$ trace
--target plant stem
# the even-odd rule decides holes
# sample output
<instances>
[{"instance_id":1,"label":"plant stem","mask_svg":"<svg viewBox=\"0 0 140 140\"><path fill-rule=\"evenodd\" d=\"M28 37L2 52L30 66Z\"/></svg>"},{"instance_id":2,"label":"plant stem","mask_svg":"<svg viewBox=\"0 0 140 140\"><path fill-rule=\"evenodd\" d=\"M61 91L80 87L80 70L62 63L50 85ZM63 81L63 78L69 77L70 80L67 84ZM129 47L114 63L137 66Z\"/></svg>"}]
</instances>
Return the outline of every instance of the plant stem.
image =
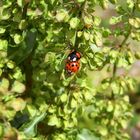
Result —
<instances>
[{"instance_id":1,"label":"plant stem","mask_svg":"<svg viewBox=\"0 0 140 140\"><path fill-rule=\"evenodd\" d=\"M116 74L117 66L117 62L115 62L115 64L113 66L113 74L112 78L114 78Z\"/></svg>"},{"instance_id":2,"label":"plant stem","mask_svg":"<svg viewBox=\"0 0 140 140\"><path fill-rule=\"evenodd\" d=\"M119 46L121 48L125 45L131 33L132 27L133 26L129 25L129 29L126 36L125 37L122 42ZM118 61L117 59L113 66L112 80L111 81L115 78L117 69L117 65ZM136 1L133 8L131 13L131 17L133 17L137 3L138 3L138 0L136 0ZM112 99L114 97L113 90L112 92Z\"/></svg>"},{"instance_id":3,"label":"plant stem","mask_svg":"<svg viewBox=\"0 0 140 140\"><path fill-rule=\"evenodd\" d=\"M26 17L28 6L29 3L26 3L24 7L23 6L22 18L25 19L26 19Z\"/></svg>"},{"instance_id":4,"label":"plant stem","mask_svg":"<svg viewBox=\"0 0 140 140\"><path fill-rule=\"evenodd\" d=\"M122 42L119 46L121 47L125 45L123 44L126 44L126 42L128 39L130 35L132 27L131 26L127 34Z\"/></svg>"},{"instance_id":5,"label":"plant stem","mask_svg":"<svg viewBox=\"0 0 140 140\"><path fill-rule=\"evenodd\" d=\"M126 36L125 37L122 42L119 46L120 48L124 46L124 43L125 45L131 33L132 27L133 26L129 25L129 29ZM138 3L138 0L136 0L136 1L133 8L131 13L131 17L133 17L137 3ZM115 76L117 67L116 64L117 66L117 61L116 61L113 68L113 78Z\"/></svg>"},{"instance_id":6,"label":"plant stem","mask_svg":"<svg viewBox=\"0 0 140 140\"><path fill-rule=\"evenodd\" d=\"M127 34L124 39L120 45L121 48L124 44L125 44L129 37L131 33L132 27L133 26L129 25L129 30ZM138 0L136 0L136 1L133 8L131 13L131 17L133 17L136 7L137 3L138 5Z\"/></svg>"}]
</instances>

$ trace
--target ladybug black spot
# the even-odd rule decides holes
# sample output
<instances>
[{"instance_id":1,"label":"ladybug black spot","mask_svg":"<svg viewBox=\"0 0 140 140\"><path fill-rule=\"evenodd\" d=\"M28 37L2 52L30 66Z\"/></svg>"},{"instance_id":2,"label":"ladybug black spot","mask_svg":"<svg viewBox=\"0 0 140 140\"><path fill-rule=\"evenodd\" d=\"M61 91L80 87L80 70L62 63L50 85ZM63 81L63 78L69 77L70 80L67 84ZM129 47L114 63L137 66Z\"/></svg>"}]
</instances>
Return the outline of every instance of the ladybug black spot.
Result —
<instances>
[{"instance_id":1,"label":"ladybug black spot","mask_svg":"<svg viewBox=\"0 0 140 140\"><path fill-rule=\"evenodd\" d=\"M74 67L74 64L72 64L72 67Z\"/></svg>"}]
</instances>

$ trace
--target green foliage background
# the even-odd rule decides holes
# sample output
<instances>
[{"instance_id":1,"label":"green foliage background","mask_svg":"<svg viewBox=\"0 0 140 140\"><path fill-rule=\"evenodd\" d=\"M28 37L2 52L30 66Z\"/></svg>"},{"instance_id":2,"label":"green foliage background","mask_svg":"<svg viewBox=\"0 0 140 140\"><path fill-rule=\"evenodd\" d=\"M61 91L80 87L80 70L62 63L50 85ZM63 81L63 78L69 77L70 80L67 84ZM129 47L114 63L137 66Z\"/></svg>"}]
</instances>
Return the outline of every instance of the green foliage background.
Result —
<instances>
[{"instance_id":1,"label":"green foliage background","mask_svg":"<svg viewBox=\"0 0 140 140\"><path fill-rule=\"evenodd\" d=\"M127 0L123 2L118 0L2 0L0 3L0 139L10 139L26 140L30 139L37 140L128 140L129 136L126 130L128 121L132 116L131 106L126 91L135 89L135 80L126 73L131 67L135 60L140 58L140 54L134 46L129 43L128 39L140 41L140 0ZM69 77L64 70L66 57L73 48L82 53L81 64L81 68L79 72ZM89 70L97 71L99 75L103 67L110 74L100 82L97 86L93 86L90 78L87 74ZM111 16L107 19L102 18L96 14L98 8L102 8L103 13L111 6L114 8L116 13L115 16ZM120 75L116 73L118 67L122 67L126 69L125 75Z\"/></svg>"}]
</instances>

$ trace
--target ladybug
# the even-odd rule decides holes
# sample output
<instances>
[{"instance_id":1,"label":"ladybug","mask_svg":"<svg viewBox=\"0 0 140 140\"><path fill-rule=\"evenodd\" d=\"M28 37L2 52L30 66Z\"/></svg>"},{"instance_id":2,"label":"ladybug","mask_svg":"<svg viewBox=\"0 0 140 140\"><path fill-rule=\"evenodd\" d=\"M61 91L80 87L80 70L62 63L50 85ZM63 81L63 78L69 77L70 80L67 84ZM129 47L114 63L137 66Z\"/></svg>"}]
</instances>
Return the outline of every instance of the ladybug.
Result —
<instances>
[{"instance_id":1,"label":"ladybug","mask_svg":"<svg viewBox=\"0 0 140 140\"><path fill-rule=\"evenodd\" d=\"M74 50L69 54L67 60L68 58L68 61L74 62L79 60L81 58L81 54L75 50Z\"/></svg>"},{"instance_id":2,"label":"ladybug","mask_svg":"<svg viewBox=\"0 0 140 140\"><path fill-rule=\"evenodd\" d=\"M68 73L71 74L75 73L79 70L80 66L80 65L79 61L71 61L73 62L67 61L65 68Z\"/></svg>"}]
</instances>

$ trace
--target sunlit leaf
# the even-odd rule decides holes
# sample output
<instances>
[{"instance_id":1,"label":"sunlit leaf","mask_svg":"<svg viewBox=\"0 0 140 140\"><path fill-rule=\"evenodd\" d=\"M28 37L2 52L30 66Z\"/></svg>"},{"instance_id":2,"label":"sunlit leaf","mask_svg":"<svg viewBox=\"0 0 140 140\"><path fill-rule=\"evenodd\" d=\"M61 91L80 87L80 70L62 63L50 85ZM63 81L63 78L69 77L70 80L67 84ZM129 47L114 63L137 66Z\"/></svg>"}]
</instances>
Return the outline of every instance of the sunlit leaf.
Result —
<instances>
[{"instance_id":1,"label":"sunlit leaf","mask_svg":"<svg viewBox=\"0 0 140 140\"><path fill-rule=\"evenodd\" d=\"M22 36L18 34L15 34L14 37L14 42L17 44L21 43L22 39Z\"/></svg>"},{"instance_id":2,"label":"sunlit leaf","mask_svg":"<svg viewBox=\"0 0 140 140\"><path fill-rule=\"evenodd\" d=\"M59 123L61 123L59 119L58 119L56 115L51 115L53 116L50 116L48 121L48 125L52 126L56 126L55 125L59 127L61 124Z\"/></svg>"},{"instance_id":3,"label":"sunlit leaf","mask_svg":"<svg viewBox=\"0 0 140 140\"><path fill-rule=\"evenodd\" d=\"M13 92L22 93L25 91L25 85L18 81L15 81L13 85L12 84L12 89L11 89Z\"/></svg>"},{"instance_id":4,"label":"sunlit leaf","mask_svg":"<svg viewBox=\"0 0 140 140\"><path fill-rule=\"evenodd\" d=\"M70 22L70 27L74 29L77 28L80 22L80 20L76 17L75 17L71 19Z\"/></svg>"},{"instance_id":5,"label":"sunlit leaf","mask_svg":"<svg viewBox=\"0 0 140 140\"><path fill-rule=\"evenodd\" d=\"M136 28L139 28L140 26L140 18L136 17L137 18L131 18L129 19L129 23Z\"/></svg>"}]
</instances>

